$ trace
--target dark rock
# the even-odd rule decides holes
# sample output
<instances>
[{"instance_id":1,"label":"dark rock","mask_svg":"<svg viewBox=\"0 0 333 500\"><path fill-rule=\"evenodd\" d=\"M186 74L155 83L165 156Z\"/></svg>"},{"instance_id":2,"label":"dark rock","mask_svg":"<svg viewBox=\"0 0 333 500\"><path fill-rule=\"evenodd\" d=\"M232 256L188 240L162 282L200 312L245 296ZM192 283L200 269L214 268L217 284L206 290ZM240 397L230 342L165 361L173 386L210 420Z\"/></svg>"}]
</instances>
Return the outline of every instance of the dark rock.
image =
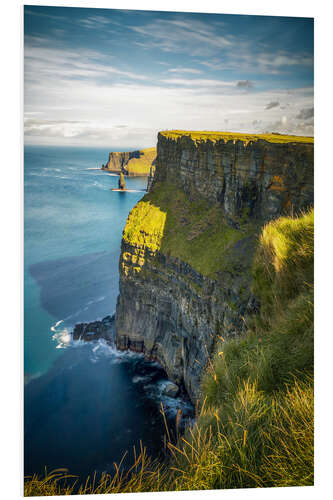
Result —
<instances>
[{"instance_id":1,"label":"dark rock","mask_svg":"<svg viewBox=\"0 0 333 500\"><path fill-rule=\"evenodd\" d=\"M173 397L173 398L177 397L177 396L179 392L179 388L177 385L170 381L166 382L161 393L169 397Z\"/></svg>"},{"instance_id":2,"label":"dark rock","mask_svg":"<svg viewBox=\"0 0 333 500\"><path fill-rule=\"evenodd\" d=\"M114 321L114 315L112 316L108 316L104 318L100 321L96 321L89 323L80 323L76 324L72 333L73 340L77 340L92 341L98 340L102 338L106 340L111 340L113 335Z\"/></svg>"}]
</instances>

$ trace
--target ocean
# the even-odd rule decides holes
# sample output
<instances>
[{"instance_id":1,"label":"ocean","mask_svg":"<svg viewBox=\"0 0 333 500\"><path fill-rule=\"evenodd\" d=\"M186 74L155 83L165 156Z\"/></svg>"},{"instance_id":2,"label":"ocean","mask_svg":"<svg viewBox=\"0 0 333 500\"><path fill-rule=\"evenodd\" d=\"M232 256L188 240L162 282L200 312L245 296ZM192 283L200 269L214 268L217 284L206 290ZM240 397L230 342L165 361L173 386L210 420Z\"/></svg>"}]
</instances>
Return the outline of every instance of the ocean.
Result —
<instances>
[{"instance_id":1,"label":"ocean","mask_svg":"<svg viewBox=\"0 0 333 500\"><path fill-rule=\"evenodd\" d=\"M118 265L122 233L129 211L144 195L148 178L126 178L126 186L133 191L124 193L112 192L111 188L117 187L119 177L100 170L101 164L106 162L109 150L92 148L71 148L26 146L24 153L24 373L25 379L24 402L24 475L39 474L61 467L83 478L94 472L112 472L114 462L119 462L127 450L129 454L123 465L130 464L134 446L138 448L142 444L153 457L162 455L165 430L160 410L161 402L165 409L170 428L174 429L177 410L182 409L183 422L192 418L194 409L187 400L180 397L175 399L164 396L162 392L167 376L158 363L146 362L141 354L121 353L103 340L86 343L72 341L71 334L74 324L100 319L115 312L118 292Z\"/></svg>"}]
</instances>

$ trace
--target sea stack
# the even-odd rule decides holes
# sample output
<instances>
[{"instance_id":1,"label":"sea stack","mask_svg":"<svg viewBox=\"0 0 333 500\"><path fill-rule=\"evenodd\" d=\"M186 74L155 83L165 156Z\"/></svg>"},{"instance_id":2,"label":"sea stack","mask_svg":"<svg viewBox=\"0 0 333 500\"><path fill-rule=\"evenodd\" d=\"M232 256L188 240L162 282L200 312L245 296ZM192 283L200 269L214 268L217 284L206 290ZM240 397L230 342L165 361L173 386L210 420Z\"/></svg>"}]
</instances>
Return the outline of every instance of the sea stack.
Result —
<instances>
[{"instance_id":1,"label":"sea stack","mask_svg":"<svg viewBox=\"0 0 333 500\"><path fill-rule=\"evenodd\" d=\"M119 178L118 184L118 188L122 190L125 190L125 178L123 173L121 171Z\"/></svg>"}]
</instances>

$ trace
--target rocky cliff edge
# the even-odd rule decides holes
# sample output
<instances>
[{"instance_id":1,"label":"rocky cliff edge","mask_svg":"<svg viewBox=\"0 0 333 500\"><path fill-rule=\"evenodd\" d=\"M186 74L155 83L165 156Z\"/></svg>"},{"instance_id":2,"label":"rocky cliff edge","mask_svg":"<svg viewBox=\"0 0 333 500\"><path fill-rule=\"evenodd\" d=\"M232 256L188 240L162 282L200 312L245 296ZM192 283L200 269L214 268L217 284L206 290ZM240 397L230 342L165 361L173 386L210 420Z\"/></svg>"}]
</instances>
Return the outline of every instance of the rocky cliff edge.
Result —
<instances>
[{"instance_id":1,"label":"rocky cliff edge","mask_svg":"<svg viewBox=\"0 0 333 500\"><path fill-rule=\"evenodd\" d=\"M218 339L226 340L241 334L249 316L259 305L251 290L251 267L258 234L264 223L284 213L298 212L313 204L313 139L279 135L255 136L236 134L170 131L159 133L155 174L150 191L133 209L129 215L123 234L120 262L120 290L116 313L116 343L118 348L144 352L148 358L159 360L173 381L184 385L193 401L200 397L200 382L204 371L208 365Z\"/></svg>"}]
</instances>

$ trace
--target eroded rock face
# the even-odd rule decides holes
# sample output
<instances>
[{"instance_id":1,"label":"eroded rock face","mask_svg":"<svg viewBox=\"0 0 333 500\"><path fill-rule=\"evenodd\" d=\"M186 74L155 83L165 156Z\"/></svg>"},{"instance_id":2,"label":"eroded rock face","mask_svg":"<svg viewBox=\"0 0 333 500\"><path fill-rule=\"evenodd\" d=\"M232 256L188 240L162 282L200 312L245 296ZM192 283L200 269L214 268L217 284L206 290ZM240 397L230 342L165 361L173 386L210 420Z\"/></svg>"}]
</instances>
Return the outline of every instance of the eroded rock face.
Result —
<instances>
[{"instance_id":1,"label":"eroded rock face","mask_svg":"<svg viewBox=\"0 0 333 500\"><path fill-rule=\"evenodd\" d=\"M188 136L175 140L159 134L156 170L151 190L158 190L163 183L172 183L180 187L192 201L208 200L210 204L221 207L229 226L241 228L244 218L255 222L252 236L246 235L231 246L227 254L228 264L213 276L205 276L177 257L164 254L160 248L153 251L145 242L145 236L136 243L129 244L123 237L119 267L120 277L120 290L116 312L116 344L118 348L144 352L148 358L159 360L170 378L178 385L184 385L193 402L200 396L200 383L218 340L224 341L244 331L247 318L259 306L251 291L251 266L258 233L263 223L285 212L302 210L313 203L313 144L272 144L261 141L251 144L237 143L211 142L194 143Z\"/></svg>"},{"instance_id":2,"label":"eroded rock face","mask_svg":"<svg viewBox=\"0 0 333 500\"><path fill-rule=\"evenodd\" d=\"M154 182L172 180L181 186L191 199L196 200L199 195L213 203L217 203L223 206L226 215L232 218L237 217L244 211L248 216L267 221L293 209L296 212L313 203L314 190L313 171L313 162L314 148L312 143L275 143L259 140L247 143L240 141L204 141L196 142L186 135L176 140L159 133L158 137L157 164Z\"/></svg>"},{"instance_id":3,"label":"eroded rock face","mask_svg":"<svg viewBox=\"0 0 333 500\"><path fill-rule=\"evenodd\" d=\"M209 279L197 272L184 262L161 254L153 254L147 249L129 246L123 240L120 265L120 289L116 312L116 344L119 349L143 352L147 358L159 361L166 371L170 379L179 385L183 384L193 402L199 396L200 380L209 358L219 337L228 338L240 333L244 327L244 317L257 306L250 292L250 276L248 270L254 247L253 240L249 239L243 243L242 250L234 260L235 269L222 273L218 281ZM137 256L143 256L144 262L139 272Z\"/></svg>"}]
</instances>

